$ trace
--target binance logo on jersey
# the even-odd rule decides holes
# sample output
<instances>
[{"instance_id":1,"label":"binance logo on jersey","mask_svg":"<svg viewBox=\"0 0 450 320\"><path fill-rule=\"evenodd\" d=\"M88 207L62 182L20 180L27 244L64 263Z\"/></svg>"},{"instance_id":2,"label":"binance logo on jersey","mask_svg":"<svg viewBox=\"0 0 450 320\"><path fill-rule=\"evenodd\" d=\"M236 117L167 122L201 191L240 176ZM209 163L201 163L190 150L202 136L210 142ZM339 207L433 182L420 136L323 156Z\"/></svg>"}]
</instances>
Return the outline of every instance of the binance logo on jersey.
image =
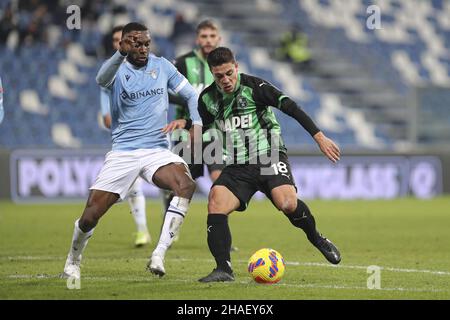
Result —
<instances>
[{"instance_id":1,"label":"binance logo on jersey","mask_svg":"<svg viewBox=\"0 0 450 320\"><path fill-rule=\"evenodd\" d=\"M221 130L224 131L230 131L239 128L245 129L253 127L252 126L252 116L253 115L249 114L248 115L236 116L234 116L230 119L226 119L225 121L221 120L218 120L218 124Z\"/></svg>"},{"instance_id":2,"label":"binance logo on jersey","mask_svg":"<svg viewBox=\"0 0 450 320\"><path fill-rule=\"evenodd\" d=\"M160 95L164 94L164 88L156 88L156 89L137 91L139 92L133 92L129 93L124 90L121 94L122 99L125 100L127 99L134 100L141 98L151 97L156 95Z\"/></svg>"}]
</instances>

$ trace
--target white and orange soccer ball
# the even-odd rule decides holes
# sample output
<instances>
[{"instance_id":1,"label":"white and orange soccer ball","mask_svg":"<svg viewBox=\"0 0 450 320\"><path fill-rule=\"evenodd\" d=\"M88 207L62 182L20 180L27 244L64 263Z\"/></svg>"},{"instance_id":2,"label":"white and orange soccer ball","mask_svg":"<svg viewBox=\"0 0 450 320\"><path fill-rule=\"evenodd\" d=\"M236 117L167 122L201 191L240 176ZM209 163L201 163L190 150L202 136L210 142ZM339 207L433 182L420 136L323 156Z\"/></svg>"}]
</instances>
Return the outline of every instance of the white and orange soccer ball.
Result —
<instances>
[{"instance_id":1,"label":"white and orange soccer ball","mask_svg":"<svg viewBox=\"0 0 450 320\"><path fill-rule=\"evenodd\" d=\"M285 271L285 263L283 258L280 253L273 249L268 248L264 248L255 252L250 258L248 262L248 271L253 279L258 283L271 284L279 282L283 276Z\"/></svg>"}]
</instances>

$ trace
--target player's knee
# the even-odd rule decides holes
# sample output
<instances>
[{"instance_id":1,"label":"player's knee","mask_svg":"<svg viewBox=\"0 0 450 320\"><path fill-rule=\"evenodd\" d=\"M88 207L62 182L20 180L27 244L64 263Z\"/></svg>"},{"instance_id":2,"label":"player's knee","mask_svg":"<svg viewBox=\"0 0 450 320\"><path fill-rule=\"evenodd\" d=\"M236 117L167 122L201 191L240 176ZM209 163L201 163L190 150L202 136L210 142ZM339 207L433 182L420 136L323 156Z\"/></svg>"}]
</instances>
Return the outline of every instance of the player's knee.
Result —
<instances>
[{"instance_id":1,"label":"player's knee","mask_svg":"<svg viewBox=\"0 0 450 320\"><path fill-rule=\"evenodd\" d=\"M213 189L210 193L208 199L208 212L211 213L220 213L224 210L221 198L219 197L217 192Z\"/></svg>"},{"instance_id":2,"label":"player's knee","mask_svg":"<svg viewBox=\"0 0 450 320\"><path fill-rule=\"evenodd\" d=\"M223 207L220 202L213 198L208 201L208 212L211 213L219 213L224 210L223 209L222 207Z\"/></svg>"},{"instance_id":3,"label":"player's knee","mask_svg":"<svg viewBox=\"0 0 450 320\"><path fill-rule=\"evenodd\" d=\"M297 208L297 198L289 197L285 197L276 203L277 207L277 208L283 212L285 214L290 214L294 212Z\"/></svg>"},{"instance_id":4,"label":"player's knee","mask_svg":"<svg viewBox=\"0 0 450 320\"><path fill-rule=\"evenodd\" d=\"M215 170L211 172L210 175L211 181L213 182L217 180L221 173L221 171L219 170Z\"/></svg>"}]
</instances>

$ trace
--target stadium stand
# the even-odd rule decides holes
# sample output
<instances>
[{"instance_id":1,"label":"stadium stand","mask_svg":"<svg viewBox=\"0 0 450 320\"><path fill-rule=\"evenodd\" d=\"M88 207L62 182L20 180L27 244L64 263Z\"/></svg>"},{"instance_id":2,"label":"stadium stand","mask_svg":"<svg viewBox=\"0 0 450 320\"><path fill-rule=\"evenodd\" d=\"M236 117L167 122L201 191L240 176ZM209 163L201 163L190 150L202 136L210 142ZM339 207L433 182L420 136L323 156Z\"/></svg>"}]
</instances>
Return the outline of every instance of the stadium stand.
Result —
<instances>
[{"instance_id":1,"label":"stadium stand","mask_svg":"<svg viewBox=\"0 0 450 320\"><path fill-rule=\"evenodd\" d=\"M109 133L98 125L99 89L95 82L95 75L102 62L111 53L104 49L105 38L112 26L134 20L146 22L150 27L156 54L172 59L192 46L193 28L199 19L206 16L216 18L223 28L223 43L236 51L241 70L266 78L291 96L314 118L318 125L343 147L357 149L395 149L405 147L411 142L430 143L450 140L449 88L450 84L450 3L442 0L425 1L309 0L250 0L208 1L204 0L82 1L82 30L70 30L66 28L66 7L56 0L48 1L2 1L0 8L0 73L5 91L4 96L5 119L0 128L0 145L7 149L24 148L29 146L70 148L93 147L110 147ZM295 23L300 23L309 40L315 62L313 70L302 72L289 62L277 60L274 55L282 33ZM313 142L297 123L283 114L278 113L286 143L290 149L313 148ZM382 30L367 29L366 22L369 15L366 10L372 3L380 7ZM413 126L415 119L421 120Z\"/></svg>"}]
</instances>

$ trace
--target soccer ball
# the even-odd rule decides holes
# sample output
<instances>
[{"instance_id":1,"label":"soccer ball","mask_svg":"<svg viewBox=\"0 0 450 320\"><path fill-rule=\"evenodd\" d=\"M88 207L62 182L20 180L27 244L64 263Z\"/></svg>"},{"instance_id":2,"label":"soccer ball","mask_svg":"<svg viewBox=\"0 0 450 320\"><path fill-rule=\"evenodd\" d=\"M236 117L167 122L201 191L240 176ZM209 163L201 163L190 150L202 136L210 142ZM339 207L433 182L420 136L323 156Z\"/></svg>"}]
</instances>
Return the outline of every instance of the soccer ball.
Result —
<instances>
[{"instance_id":1,"label":"soccer ball","mask_svg":"<svg viewBox=\"0 0 450 320\"><path fill-rule=\"evenodd\" d=\"M271 284L279 282L283 276L285 269L285 263L283 258L280 253L273 249L268 248L264 248L255 252L250 258L248 262L248 271L253 279L258 283Z\"/></svg>"}]
</instances>

